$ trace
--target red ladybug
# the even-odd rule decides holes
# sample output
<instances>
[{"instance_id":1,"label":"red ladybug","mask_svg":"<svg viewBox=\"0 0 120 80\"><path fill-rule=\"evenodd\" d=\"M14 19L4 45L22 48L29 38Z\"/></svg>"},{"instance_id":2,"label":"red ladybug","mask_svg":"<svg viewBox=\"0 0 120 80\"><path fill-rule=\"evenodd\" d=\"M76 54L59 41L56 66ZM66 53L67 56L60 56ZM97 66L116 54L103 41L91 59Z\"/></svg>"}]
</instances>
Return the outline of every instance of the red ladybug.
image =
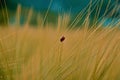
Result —
<instances>
[{"instance_id":1,"label":"red ladybug","mask_svg":"<svg viewBox=\"0 0 120 80\"><path fill-rule=\"evenodd\" d=\"M66 39L65 38L63 35L60 40L60 42L62 42Z\"/></svg>"}]
</instances>

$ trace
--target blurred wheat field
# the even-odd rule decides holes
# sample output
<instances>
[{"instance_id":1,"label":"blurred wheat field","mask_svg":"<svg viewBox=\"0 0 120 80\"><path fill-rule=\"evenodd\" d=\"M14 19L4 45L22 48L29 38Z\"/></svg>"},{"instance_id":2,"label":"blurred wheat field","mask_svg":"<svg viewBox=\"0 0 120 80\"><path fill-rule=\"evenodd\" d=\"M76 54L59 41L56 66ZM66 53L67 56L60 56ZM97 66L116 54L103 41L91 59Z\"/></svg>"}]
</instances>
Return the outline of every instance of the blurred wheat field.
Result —
<instances>
[{"instance_id":1,"label":"blurred wheat field","mask_svg":"<svg viewBox=\"0 0 120 80\"><path fill-rule=\"evenodd\" d=\"M98 30L94 29L85 29L85 28L77 30L65 31L67 30L62 30L58 33L57 29L45 27L47 28L40 28L36 29L32 28L4 28L0 29L0 66L0 80L119 80L120 78L120 64L120 58L119 60L120 54L120 31L116 28L106 28ZM62 36L65 36L65 39L62 43L60 40Z\"/></svg>"},{"instance_id":2,"label":"blurred wheat field","mask_svg":"<svg viewBox=\"0 0 120 80\"><path fill-rule=\"evenodd\" d=\"M92 11L89 6L93 5L89 3L88 7L89 7L86 13L82 12L82 11L76 16L74 20L70 23L70 17L72 17L68 14L62 15L64 16L58 15L57 18L58 16L57 21L58 20L56 24L51 24L47 21L47 17L49 14L49 7L44 17L43 17L38 13L31 9L27 11L26 10L25 16L26 20L24 25L21 25L20 20L21 20L21 16L24 15L24 11L22 14L21 6L19 4L17 11L15 15L15 21L14 26L10 24L9 20L5 20L8 25L0 25L0 80L120 80L120 30L119 28L120 24L119 20L113 25L112 23L104 27L103 24L105 21L101 19L101 22L98 22L99 10L100 10L102 6L97 11L96 9L95 18L92 27L90 24L90 15ZM38 20L36 20L37 25L35 26L30 25L31 19L34 18ZM84 16L83 15L85 14L85 18L82 22L84 22L79 26L81 27L75 28L75 27ZM114 11L114 9L110 15L113 15ZM104 15L100 18L104 18L105 12ZM34 15L36 17L31 17ZM62 41L60 40L64 37ZM82 9L85 10L87 9ZM105 9L108 10L110 9ZM101 4L102 5L102 1Z\"/></svg>"}]
</instances>

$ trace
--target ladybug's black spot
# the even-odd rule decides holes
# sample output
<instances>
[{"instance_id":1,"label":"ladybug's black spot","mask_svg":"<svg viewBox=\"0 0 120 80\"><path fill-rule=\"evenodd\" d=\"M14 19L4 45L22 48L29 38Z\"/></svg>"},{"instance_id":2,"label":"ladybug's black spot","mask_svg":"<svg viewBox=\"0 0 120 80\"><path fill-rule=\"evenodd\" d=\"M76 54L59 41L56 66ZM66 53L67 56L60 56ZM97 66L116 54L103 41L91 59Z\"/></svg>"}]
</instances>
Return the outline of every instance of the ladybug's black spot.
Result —
<instances>
[{"instance_id":1,"label":"ladybug's black spot","mask_svg":"<svg viewBox=\"0 0 120 80\"><path fill-rule=\"evenodd\" d=\"M60 40L60 42L62 42L66 39L65 38L63 35Z\"/></svg>"}]
</instances>

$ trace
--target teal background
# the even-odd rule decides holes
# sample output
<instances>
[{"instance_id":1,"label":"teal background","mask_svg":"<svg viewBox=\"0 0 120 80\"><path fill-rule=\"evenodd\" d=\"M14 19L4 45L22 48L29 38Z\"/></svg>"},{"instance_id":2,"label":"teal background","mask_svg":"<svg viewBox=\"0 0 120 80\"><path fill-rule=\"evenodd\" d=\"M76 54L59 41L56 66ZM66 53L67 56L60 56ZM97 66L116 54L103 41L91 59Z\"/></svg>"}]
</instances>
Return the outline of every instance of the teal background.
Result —
<instances>
[{"instance_id":1,"label":"teal background","mask_svg":"<svg viewBox=\"0 0 120 80\"><path fill-rule=\"evenodd\" d=\"M42 13L44 15L48 8L50 6L50 11L49 9L50 16L53 16L51 17L56 18L53 21L54 23L55 21L58 14L70 13L73 20L75 18L77 14L81 11L89 4L91 0L6 0L6 2L8 10L13 12L14 14L16 11L18 3L19 4L20 4L25 7L28 8L32 8L37 11ZM98 21L100 21L101 20L100 17L101 19L102 15L105 20L105 24L103 25L108 25L108 24L112 22L110 21L117 22L120 20L120 9L116 10L114 14L112 16L108 16L111 12L116 6L119 7L120 7L120 0L111 0L110 4L108 8L108 10L105 16L103 16L104 12L105 13L107 5L109 4L109 0L103 0L103 1L103 3L100 11L100 15L98 17ZM95 8L92 12L90 16L90 19L93 20L94 18L97 7L98 6L102 5L100 3L102 2L102 0L92 0L92 9ZM25 19L24 16L21 16L21 24L23 24ZM2 5L4 7L5 7L4 0L1 0L1 4L0 5ZM14 17L11 17L10 20L11 23L14 23ZM86 12L88 8L87 9L82 13L86 13ZM52 1L51 5L50 5L50 1ZM2 9L1 6L0 7L0 9ZM85 17L86 16L84 16L83 21ZM1 22L2 20L2 19L0 20Z\"/></svg>"}]
</instances>

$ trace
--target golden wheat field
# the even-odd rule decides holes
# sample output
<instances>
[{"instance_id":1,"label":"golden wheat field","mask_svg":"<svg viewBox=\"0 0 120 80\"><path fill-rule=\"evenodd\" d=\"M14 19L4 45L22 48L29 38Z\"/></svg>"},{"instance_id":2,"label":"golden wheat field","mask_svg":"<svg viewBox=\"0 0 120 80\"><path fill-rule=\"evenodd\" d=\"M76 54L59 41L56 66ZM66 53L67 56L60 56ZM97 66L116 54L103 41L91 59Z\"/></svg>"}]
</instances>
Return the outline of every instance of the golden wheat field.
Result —
<instances>
[{"instance_id":1,"label":"golden wheat field","mask_svg":"<svg viewBox=\"0 0 120 80\"><path fill-rule=\"evenodd\" d=\"M0 31L0 80L120 80L120 49L120 32L117 28L89 29L85 29L85 28L77 30L59 30L52 28L48 28L46 25L46 28L36 28L38 29L30 28L1 28ZM64 37L66 38L62 41L60 41L61 37L65 36Z\"/></svg>"},{"instance_id":2,"label":"golden wheat field","mask_svg":"<svg viewBox=\"0 0 120 80\"><path fill-rule=\"evenodd\" d=\"M58 15L58 20L56 24L45 23L48 13L49 15L48 10L43 18L42 19L41 15L37 15L37 26L34 26L30 25L31 17L33 16L34 12L31 8L27 14L27 19L24 25L21 27L20 23L21 7L22 6L18 5L18 9L16 11L16 17L15 24L13 25L9 25L9 21L8 20L8 25L0 25L0 80L120 80L120 32L119 25L120 27L120 22L117 22L115 26L111 25L107 25L110 27L103 27L104 20L99 23L95 22L92 27L88 26L90 25L90 11L88 8L88 13L85 18L82 25L80 27L76 28L75 27L84 13L80 13L74 20L73 23L70 23L70 15L68 14L63 15L65 16ZM95 14L99 16L99 12ZM96 17L97 18L93 20L95 21L98 18Z\"/></svg>"}]
</instances>

